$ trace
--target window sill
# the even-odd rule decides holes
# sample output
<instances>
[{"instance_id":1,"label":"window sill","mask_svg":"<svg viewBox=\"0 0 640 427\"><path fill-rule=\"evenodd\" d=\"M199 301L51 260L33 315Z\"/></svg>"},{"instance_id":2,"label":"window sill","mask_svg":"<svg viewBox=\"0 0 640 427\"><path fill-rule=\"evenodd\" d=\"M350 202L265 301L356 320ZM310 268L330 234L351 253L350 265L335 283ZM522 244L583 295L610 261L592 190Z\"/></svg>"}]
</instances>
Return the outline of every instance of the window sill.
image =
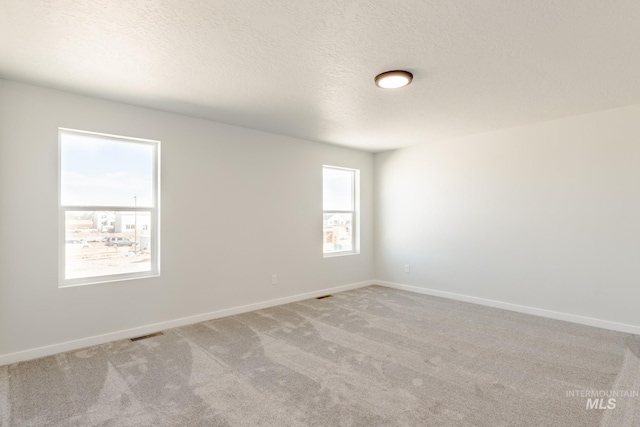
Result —
<instances>
[{"instance_id":1,"label":"window sill","mask_svg":"<svg viewBox=\"0 0 640 427\"><path fill-rule=\"evenodd\" d=\"M354 255L359 255L359 252L353 251L343 251L345 252L325 253L323 254L323 258L330 258L347 256Z\"/></svg>"},{"instance_id":2,"label":"window sill","mask_svg":"<svg viewBox=\"0 0 640 427\"><path fill-rule=\"evenodd\" d=\"M61 281L58 286L59 289L65 288L69 288L110 283L142 279L155 278L161 275L158 273L150 273L146 272L141 274L130 274L106 276L100 276L93 278L69 279Z\"/></svg>"}]
</instances>

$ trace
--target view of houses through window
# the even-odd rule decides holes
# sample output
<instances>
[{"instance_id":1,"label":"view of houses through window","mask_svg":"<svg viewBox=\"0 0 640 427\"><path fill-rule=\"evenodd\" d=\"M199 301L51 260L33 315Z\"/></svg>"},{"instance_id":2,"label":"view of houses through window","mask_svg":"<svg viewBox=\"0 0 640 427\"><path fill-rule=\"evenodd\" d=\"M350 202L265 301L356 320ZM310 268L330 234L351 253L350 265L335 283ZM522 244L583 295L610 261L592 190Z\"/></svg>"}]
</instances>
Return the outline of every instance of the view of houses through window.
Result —
<instances>
[{"instance_id":1,"label":"view of houses through window","mask_svg":"<svg viewBox=\"0 0 640 427\"><path fill-rule=\"evenodd\" d=\"M149 272L151 268L151 236L148 229L151 220L149 212L111 211L66 211L65 216L65 267L66 279L72 279L110 275L143 272Z\"/></svg>"},{"instance_id":2,"label":"view of houses through window","mask_svg":"<svg viewBox=\"0 0 640 427\"><path fill-rule=\"evenodd\" d=\"M60 186L61 234L63 241L61 252L61 284L67 285L155 275L158 271L157 224L157 202L158 142L110 136L60 129Z\"/></svg>"},{"instance_id":3,"label":"view of houses through window","mask_svg":"<svg viewBox=\"0 0 640 427\"><path fill-rule=\"evenodd\" d=\"M357 184L358 170L328 166L323 166L323 251L325 255L352 253L356 252L356 223L357 219L356 210Z\"/></svg>"}]
</instances>

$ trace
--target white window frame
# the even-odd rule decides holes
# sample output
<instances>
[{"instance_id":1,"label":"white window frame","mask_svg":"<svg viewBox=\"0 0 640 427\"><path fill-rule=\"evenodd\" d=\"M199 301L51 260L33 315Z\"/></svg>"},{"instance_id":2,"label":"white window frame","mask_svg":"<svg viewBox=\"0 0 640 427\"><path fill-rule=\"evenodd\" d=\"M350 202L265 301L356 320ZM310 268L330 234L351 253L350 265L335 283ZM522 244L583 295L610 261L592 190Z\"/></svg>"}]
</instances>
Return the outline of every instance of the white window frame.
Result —
<instances>
[{"instance_id":1,"label":"white window frame","mask_svg":"<svg viewBox=\"0 0 640 427\"><path fill-rule=\"evenodd\" d=\"M58 132L58 196L59 218L59 246L58 250L59 258L59 288L67 287L116 282L126 280L154 277L160 276L160 150L161 146L160 141L72 129L59 127ZM93 206L69 205L62 205L62 134L96 137L120 142L144 144L154 147L152 196L152 207ZM136 212L148 212L150 216L150 247L151 271L117 274L66 279L66 247L65 243L66 237L65 223L66 213L73 211L93 211Z\"/></svg>"},{"instance_id":2,"label":"white window frame","mask_svg":"<svg viewBox=\"0 0 640 427\"><path fill-rule=\"evenodd\" d=\"M352 249L330 252L324 252L324 232L323 235L323 257L326 258L349 255L355 255L360 253L360 223L359 219L360 205L360 172L358 169L334 166L330 165L323 165L322 170L323 174L325 169L332 169L352 172L351 189L352 189L351 193L353 210L324 210L324 199L323 202L323 223L325 214L341 214L348 213L352 214L352 228L351 232L352 244ZM323 190L323 200L324 198L324 188ZM323 180L323 187L324 185L324 178Z\"/></svg>"}]
</instances>

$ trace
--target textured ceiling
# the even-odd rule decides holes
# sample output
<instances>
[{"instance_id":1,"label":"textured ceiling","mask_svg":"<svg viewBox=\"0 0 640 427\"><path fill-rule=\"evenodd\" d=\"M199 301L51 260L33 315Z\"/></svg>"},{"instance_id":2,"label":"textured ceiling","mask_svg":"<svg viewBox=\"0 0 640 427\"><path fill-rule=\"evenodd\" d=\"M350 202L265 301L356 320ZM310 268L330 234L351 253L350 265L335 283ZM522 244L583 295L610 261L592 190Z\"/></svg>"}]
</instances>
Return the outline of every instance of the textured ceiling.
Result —
<instances>
[{"instance_id":1,"label":"textured ceiling","mask_svg":"<svg viewBox=\"0 0 640 427\"><path fill-rule=\"evenodd\" d=\"M492 0L97 0L0 0L0 77L318 141L348 146L375 152L420 143L626 105L640 103L640 2L636 0L538 0L534 1ZM373 82L375 74L400 67L415 73L413 85L391 92L377 88Z\"/></svg>"}]
</instances>

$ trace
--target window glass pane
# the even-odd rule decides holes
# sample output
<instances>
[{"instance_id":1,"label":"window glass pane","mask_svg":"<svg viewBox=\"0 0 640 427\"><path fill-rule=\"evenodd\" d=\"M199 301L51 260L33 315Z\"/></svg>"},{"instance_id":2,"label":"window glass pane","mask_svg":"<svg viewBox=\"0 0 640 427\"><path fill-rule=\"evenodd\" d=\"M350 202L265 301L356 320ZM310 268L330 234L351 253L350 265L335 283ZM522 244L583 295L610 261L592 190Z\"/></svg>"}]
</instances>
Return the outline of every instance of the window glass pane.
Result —
<instances>
[{"instance_id":1,"label":"window glass pane","mask_svg":"<svg viewBox=\"0 0 640 427\"><path fill-rule=\"evenodd\" d=\"M65 211L65 279L71 279L151 271L151 216L149 211Z\"/></svg>"},{"instance_id":2,"label":"window glass pane","mask_svg":"<svg viewBox=\"0 0 640 427\"><path fill-rule=\"evenodd\" d=\"M346 170L329 168L323 168L323 210L354 210L353 201L353 185L354 171L350 170Z\"/></svg>"},{"instance_id":3,"label":"window glass pane","mask_svg":"<svg viewBox=\"0 0 640 427\"><path fill-rule=\"evenodd\" d=\"M324 212L323 217L324 241L323 240L324 253L328 253L353 250L353 241L352 237L353 227L353 213L334 213Z\"/></svg>"},{"instance_id":4,"label":"window glass pane","mask_svg":"<svg viewBox=\"0 0 640 427\"><path fill-rule=\"evenodd\" d=\"M154 146L150 144L117 141L96 136L61 132L61 206L126 206L153 207Z\"/></svg>"}]
</instances>

